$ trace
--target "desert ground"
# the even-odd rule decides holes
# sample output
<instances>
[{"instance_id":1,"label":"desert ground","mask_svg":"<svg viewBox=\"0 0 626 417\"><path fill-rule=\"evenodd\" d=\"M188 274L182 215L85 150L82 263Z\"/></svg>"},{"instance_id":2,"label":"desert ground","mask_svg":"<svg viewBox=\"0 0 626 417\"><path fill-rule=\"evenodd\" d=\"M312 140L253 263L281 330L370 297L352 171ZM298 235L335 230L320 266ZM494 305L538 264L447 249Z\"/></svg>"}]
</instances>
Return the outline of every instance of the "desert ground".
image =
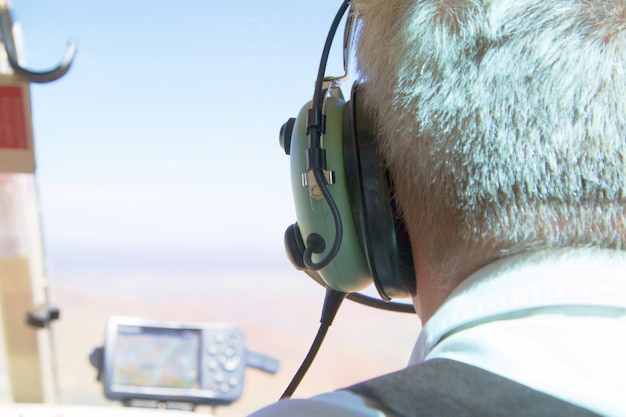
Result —
<instances>
[{"instance_id":1,"label":"desert ground","mask_svg":"<svg viewBox=\"0 0 626 417\"><path fill-rule=\"evenodd\" d=\"M101 384L96 381L96 371L89 363L88 356L93 348L103 343L106 322L111 315L124 315L155 319L230 323L239 326L245 333L246 347L280 359L280 369L276 374L270 375L251 368L247 370L243 396L228 407L200 408L196 411L222 417L241 417L278 399L303 359L316 333L325 290L302 273L294 270L288 264L273 267L248 267L194 271L180 271L140 267L67 268L56 271L51 289L52 302L61 309L61 318L53 327L61 402L67 404L114 406L120 405L105 399ZM345 301L316 360L296 393L295 397L307 397L318 393L343 387L405 366L420 328L418 319L412 315L380 311Z\"/></svg>"}]
</instances>

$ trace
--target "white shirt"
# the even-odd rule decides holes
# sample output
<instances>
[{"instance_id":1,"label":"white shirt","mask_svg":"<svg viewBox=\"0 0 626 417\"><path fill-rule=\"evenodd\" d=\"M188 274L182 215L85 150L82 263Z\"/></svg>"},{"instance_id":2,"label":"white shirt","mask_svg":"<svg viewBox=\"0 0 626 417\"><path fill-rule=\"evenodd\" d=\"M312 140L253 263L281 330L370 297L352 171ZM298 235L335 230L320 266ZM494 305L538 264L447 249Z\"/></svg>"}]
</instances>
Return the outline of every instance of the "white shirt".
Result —
<instances>
[{"instance_id":1,"label":"white shirt","mask_svg":"<svg viewBox=\"0 0 626 417\"><path fill-rule=\"evenodd\" d=\"M606 416L626 416L626 252L596 249L562 249L511 256L488 265L466 279L451 295L424 327L417 341L410 364L434 358L447 358L477 366ZM367 406L361 397L343 390L308 398L282 401L257 412L252 417L310 416L341 417L384 417L383 413Z\"/></svg>"}]
</instances>

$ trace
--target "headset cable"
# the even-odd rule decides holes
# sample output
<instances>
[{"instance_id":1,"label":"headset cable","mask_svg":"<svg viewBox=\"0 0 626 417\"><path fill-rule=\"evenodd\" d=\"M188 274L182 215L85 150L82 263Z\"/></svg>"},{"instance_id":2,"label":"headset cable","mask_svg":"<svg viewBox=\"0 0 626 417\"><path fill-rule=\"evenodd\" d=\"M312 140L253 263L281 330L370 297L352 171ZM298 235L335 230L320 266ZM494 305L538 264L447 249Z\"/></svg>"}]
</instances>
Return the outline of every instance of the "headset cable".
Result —
<instances>
[{"instance_id":1,"label":"headset cable","mask_svg":"<svg viewBox=\"0 0 626 417\"><path fill-rule=\"evenodd\" d=\"M347 293L337 291L327 287L320 322L320 326L313 342L303 362L279 400L287 399L291 397L297 388L313 362L338 311Z\"/></svg>"}]
</instances>

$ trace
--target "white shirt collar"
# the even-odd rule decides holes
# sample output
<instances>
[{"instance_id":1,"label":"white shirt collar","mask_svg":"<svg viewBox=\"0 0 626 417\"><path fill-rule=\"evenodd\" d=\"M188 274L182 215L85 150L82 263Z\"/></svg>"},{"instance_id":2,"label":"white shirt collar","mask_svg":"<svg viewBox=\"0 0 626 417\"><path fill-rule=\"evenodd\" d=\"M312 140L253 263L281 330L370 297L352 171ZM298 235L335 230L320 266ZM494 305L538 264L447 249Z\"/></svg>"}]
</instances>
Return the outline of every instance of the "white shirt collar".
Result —
<instances>
[{"instance_id":1,"label":"white shirt collar","mask_svg":"<svg viewBox=\"0 0 626 417\"><path fill-rule=\"evenodd\" d=\"M425 325L417 341L410 363L418 363L424 360L430 351L447 335L466 327L536 308L560 306L600 306L626 309L626 251L586 248L562 249L528 253L506 257L486 266L470 276L452 293L441 307Z\"/></svg>"}]
</instances>

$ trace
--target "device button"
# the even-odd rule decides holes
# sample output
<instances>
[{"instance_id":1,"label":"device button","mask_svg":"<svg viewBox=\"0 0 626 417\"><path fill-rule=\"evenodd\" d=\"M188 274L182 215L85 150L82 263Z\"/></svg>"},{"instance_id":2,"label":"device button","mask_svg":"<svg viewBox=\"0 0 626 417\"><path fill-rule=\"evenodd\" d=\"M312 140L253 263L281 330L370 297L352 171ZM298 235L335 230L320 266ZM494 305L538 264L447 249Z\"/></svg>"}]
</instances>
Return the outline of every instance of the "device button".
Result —
<instances>
[{"instance_id":1,"label":"device button","mask_svg":"<svg viewBox=\"0 0 626 417\"><path fill-rule=\"evenodd\" d=\"M237 387L235 386L239 385L239 378L238 378L235 376L231 376L228 381L229 385L233 387Z\"/></svg>"},{"instance_id":2,"label":"device button","mask_svg":"<svg viewBox=\"0 0 626 417\"><path fill-rule=\"evenodd\" d=\"M241 361L240 357L236 356L234 357L229 359L222 362L222 365L225 370L231 372L237 369L240 365Z\"/></svg>"}]
</instances>

